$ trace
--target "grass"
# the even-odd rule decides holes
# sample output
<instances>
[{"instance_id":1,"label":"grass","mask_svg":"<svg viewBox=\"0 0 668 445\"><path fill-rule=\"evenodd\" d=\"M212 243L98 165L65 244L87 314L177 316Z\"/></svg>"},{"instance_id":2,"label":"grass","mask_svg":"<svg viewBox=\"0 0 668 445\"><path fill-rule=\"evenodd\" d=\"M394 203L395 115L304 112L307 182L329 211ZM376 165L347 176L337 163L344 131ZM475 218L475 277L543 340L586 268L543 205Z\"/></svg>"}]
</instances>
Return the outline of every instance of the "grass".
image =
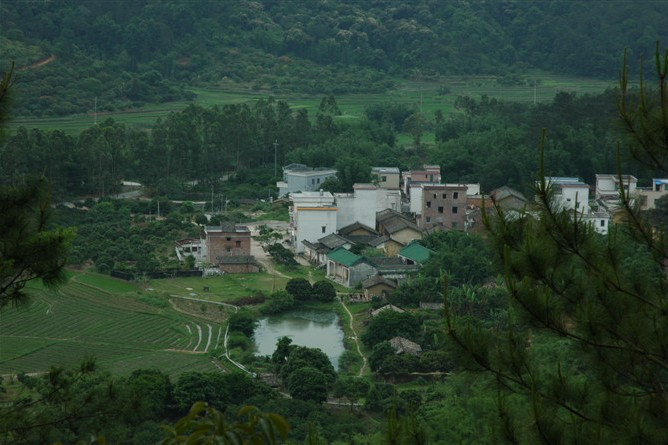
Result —
<instances>
[{"instance_id":1,"label":"grass","mask_svg":"<svg viewBox=\"0 0 668 445\"><path fill-rule=\"evenodd\" d=\"M443 77L436 81L400 81L395 89L385 93L363 94L345 94L336 96L337 103L342 112L338 119L342 121L353 121L363 118L365 107L375 103L394 102L414 105L424 113L427 119L433 119L435 110L441 110L445 116L455 111L454 102L458 95L467 95L477 99L483 95L504 100L524 102L544 102L551 101L555 94L561 91L574 92L579 94L592 93L599 93L615 84L611 81L557 75L535 71L526 74L527 85L501 86L493 76ZM178 101L162 104L148 105L140 108L109 113L87 114L53 118L17 118L9 124L9 132L21 126L40 129L44 131L57 129L69 134L76 134L98 122L110 117L127 125L145 129L150 128L158 117L164 117L171 112L180 111L192 102ZM253 103L259 99L269 97L269 93L233 87L190 88L198 95L194 103L209 107L216 105L221 106L234 103ZM274 98L287 101L293 109L304 108L308 110L310 116L314 117L323 95L312 96L279 94ZM451 91L445 95L439 94L439 89L445 86ZM428 135L424 142L429 142Z\"/></svg>"},{"instance_id":2,"label":"grass","mask_svg":"<svg viewBox=\"0 0 668 445\"><path fill-rule=\"evenodd\" d=\"M87 357L94 356L100 366L116 375L126 375L138 368L156 367L175 377L185 370L215 371L215 367L209 354L218 340L220 326L172 309L171 305L159 307L143 301L133 285L96 274L74 273L72 279L57 291L31 289L33 301L28 307L3 310L0 326L0 375L21 372L45 372L51 366L76 367ZM130 289L134 289L135 298L125 295Z\"/></svg>"}]
</instances>

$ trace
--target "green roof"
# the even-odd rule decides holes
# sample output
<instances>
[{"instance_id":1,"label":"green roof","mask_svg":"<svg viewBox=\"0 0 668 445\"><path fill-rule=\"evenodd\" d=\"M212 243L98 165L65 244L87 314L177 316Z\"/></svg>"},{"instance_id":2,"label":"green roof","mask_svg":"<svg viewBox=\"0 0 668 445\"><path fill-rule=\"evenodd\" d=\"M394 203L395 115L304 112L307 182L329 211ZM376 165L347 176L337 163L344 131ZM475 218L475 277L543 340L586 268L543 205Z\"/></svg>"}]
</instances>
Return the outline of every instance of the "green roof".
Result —
<instances>
[{"instance_id":1,"label":"green roof","mask_svg":"<svg viewBox=\"0 0 668 445\"><path fill-rule=\"evenodd\" d=\"M347 267L351 267L364 258L342 247L340 247L327 254L327 258L331 260L341 264Z\"/></svg>"},{"instance_id":2,"label":"green roof","mask_svg":"<svg viewBox=\"0 0 668 445\"><path fill-rule=\"evenodd\" d=\"M399 255L415 262L421 264L427 261L433 252L433 251L423 246L417 242L413 242L408 245L404 247L399 251Z\"/></svg>"}]
</instances>

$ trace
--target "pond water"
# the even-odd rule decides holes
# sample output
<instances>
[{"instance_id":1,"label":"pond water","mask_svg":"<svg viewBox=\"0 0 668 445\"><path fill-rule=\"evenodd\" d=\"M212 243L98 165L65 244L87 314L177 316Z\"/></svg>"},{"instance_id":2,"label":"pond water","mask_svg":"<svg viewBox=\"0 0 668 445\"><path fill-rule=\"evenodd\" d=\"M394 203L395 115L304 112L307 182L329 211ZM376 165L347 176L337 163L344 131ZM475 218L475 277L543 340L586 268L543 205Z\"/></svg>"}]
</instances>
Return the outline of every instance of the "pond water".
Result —
<instances>
[{"instance_id":1,"label":"pond water","mask_svg":"<svg viewBox=\"0 0 668 445\"><path fill-rule=\"evenodd\" d=\"M329 358L335 369L338 369L339 358L344 351L343 340L344 334L339 324L339 318L334 312L301 310L288 312L261 319L254 332L254 340L256 348L256 355L271 355L275 350L278 339L284 336L291 338L294 345L304 346L321 349Z\"/></svg>"}]
</instances>

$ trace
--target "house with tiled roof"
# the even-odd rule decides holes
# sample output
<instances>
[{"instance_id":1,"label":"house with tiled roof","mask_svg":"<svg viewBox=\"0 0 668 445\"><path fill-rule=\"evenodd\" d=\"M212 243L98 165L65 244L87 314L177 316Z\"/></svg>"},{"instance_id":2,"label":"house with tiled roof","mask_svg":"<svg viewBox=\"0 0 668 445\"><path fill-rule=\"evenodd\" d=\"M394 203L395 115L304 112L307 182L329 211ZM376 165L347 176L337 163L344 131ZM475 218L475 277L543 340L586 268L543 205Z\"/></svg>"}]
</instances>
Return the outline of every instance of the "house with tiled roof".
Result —
<instances>
[{"instance_id":1,"label":"house with tiled roof","mask_svg":"<svg viewBox=\"0 0 668 445\"><path fill-rule=\"evenodd\" d=\"M347 287L354 287L370 276L376 273L375 268L369 263L367 259L348 250L342 247L339 247L327 254L327 268L326 277Z\"/></svg>"},{"instance_id":2,"label":"house with tiled roof","mask_svg":"<svg viewBox=\"0 0 668 445\"><path fill-rule=\"evenodd\" d=\"M365 299L370 300L374 297L378 297L383 299L392 294L398 286L396 281L379 275L375 275L365 279L362 283L362 287Z\"/></svg>"},{"instance_id":3,"label":"house with tiled roof","mask_svg":"<svg viewBox=\"0 0 668 445\"><path fill-rule=\"evenodd\" d=\"M414 241L404 247L398 252L398 256L404 260L408 264L424 264L434 253L433 251L425 247L417 241Z\"/></svg>"},{"instance_id":4,"label":"house with tiled roof","mask_svg":"<svg viewBox=\"0 0 668 445\"><path fill-rule=\"evenodd\" d=\"M421 239L424 231L408 218L401 213L394 211L390 209L386 209L377 213L376 219L377 223L377 229L380 234L388 237L388 241L385 244L385 251L388 256L396 255L400 249L412 241Z\"/></svg>"},{"instance_id":5,"label":"house with tiled roof","mask_svg":"<svg viewBox=\"0 0 668 445\"><path fill-rule=\"evenodd\" d=\"M337 234L331 234L319 239L314 243L307 240L301 240L305 248L304 253L305 258L310 262L317 265L326 265L327 259L327 254L338 247L343 247L346 249L350 249L353 244L351 241Z\"/></svg>"}]
</instances>

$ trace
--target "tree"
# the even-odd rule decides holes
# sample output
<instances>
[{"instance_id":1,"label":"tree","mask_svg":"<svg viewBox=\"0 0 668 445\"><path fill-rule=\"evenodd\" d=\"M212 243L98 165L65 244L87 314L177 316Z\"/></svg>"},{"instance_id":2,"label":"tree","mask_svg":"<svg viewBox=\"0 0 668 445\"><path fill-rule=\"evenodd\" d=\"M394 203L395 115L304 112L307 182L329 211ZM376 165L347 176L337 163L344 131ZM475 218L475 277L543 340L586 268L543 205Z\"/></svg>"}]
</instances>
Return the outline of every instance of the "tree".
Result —
<instances>
[{"instance_id":1,"label":"tree","mask_svg":"<svg viewBox=\"0 0 668 445\"><path fill-rule=\"evenodd\" d=\"M420 324L418 320L411 314L407 312L396 312L392 310L384 310L375 316L370 322L366 331L361 338L366 345L371 348L375 345L383 341L389 340L396 336L401 336L413 340L415 340L419 332Z\"/></svg>"},{"instance_id":2,"label":"tree","mask_svg":"<svg viewBox=\"0 0 668 445\"><path fill-rule=\"evenodd\" d=\"M505 333L481 329L479 323L463 322L448 314L446 318L450 339L465 352L462 363L491 372L498 384L500 424L496 434L514 442L571 443L667 443L668 435L665 414L668 410L668 318L665 311L668 282L665 271L668 243L664 232L649 224L647 217L632 206L632 197L621 188L620 199L626 218L605 238L568 211L561 211L553 204L551 187L544 181L542 150L537 195L539 206L539 219L526 214L512 221L498 208L486 220L496 253L503 267L510 303ZM668 55L661 57L657 45L656 60L659 88L651 90L641 76L639 91L628 91L627 68L623 68L618 109L631 155L642 164L659 172L668 172L668 95L667 91ZM651 94L659 95L656 101L649 100ZM521 429L520 424L533 426Z\"/></svg>"},{"instance_id":3,"label":"tree","mask_svg":"<svg viewBox=\"0 0 668 445\"><path fill-rule=\"evenodd\" d=\"M313 289L309 281L303 278L294 278L289 280L286 284L285 290L295 298L295 300L302 302L306 301L311 300L313 291Z\"/></svg>"},{"instance_id":4,"label":"tree","mask_svg":"<svg viewBox=\"0 0 668 445\"><path fill-rule=\"evenodd\" d=\"M239 310L230 316L229 323L230 331L237 331L242 333L248 337L253 337L254 330L258 323L258 321L249 310Z\"/></svg>"},{"instance_id":5,"label":"tree","mask_svg":"<svg viewBox=\"0 0 668 445\"><path fill-rule=\"evenodd\" d=\"M63 271L69 246L74 236L73 229L49 229L50 199L46 178L29 179L24 185L10 186L0 186L0 310L8 304L19 304L27 301L27 295L24 291L26 283L39 278L47 286L54 287L64 282L66 278ZM12 82L13 67L2 76L0 83L0 130L7 112L7 95Z\"/></svg>"},{"instance_id":6,"label":"tree","mask_svg":"<svg viewBox=\"0 0 668 445\"><path fill-rule=\"evenodd\" d=\"M302 368L297 369L288 376L287 383L288 391L293 398L306 401L313 401L317 403L321 403L327 400L328 386L329 388L328 380L325 374L319 370L315 368L307 366Z\"/></svg>"},{"instance_id":7,"label":"tree","mask_svg":"<svg viewBox=\"0 0 668 445\"><path fill-rule=\"evenodd\" d=\"M336 296L336 291L334 287L331 282L325 280L321 280L313 283L313 289L312 294L314 299L318 301L325 302L333 302Z\"/></svg>"},{"instance_id":8,"label":"tree","mask_svg":"<svg viewBox=\"0 0 668 445\"><path fill-rule=\"evenodd\" d=\"M289 431L289 425L281 415L269 413L264 413L254 406L244 406L238 410L237 416L247 420L243 421L229 422L221 412L203 402L193 404L188 414L173 425L164 425L163 429L166 436L160 444L165 445L190 444L195 443L205 445L221 444L226 445L277 444L286 439Z\"/></svg>"}]
</instances>

